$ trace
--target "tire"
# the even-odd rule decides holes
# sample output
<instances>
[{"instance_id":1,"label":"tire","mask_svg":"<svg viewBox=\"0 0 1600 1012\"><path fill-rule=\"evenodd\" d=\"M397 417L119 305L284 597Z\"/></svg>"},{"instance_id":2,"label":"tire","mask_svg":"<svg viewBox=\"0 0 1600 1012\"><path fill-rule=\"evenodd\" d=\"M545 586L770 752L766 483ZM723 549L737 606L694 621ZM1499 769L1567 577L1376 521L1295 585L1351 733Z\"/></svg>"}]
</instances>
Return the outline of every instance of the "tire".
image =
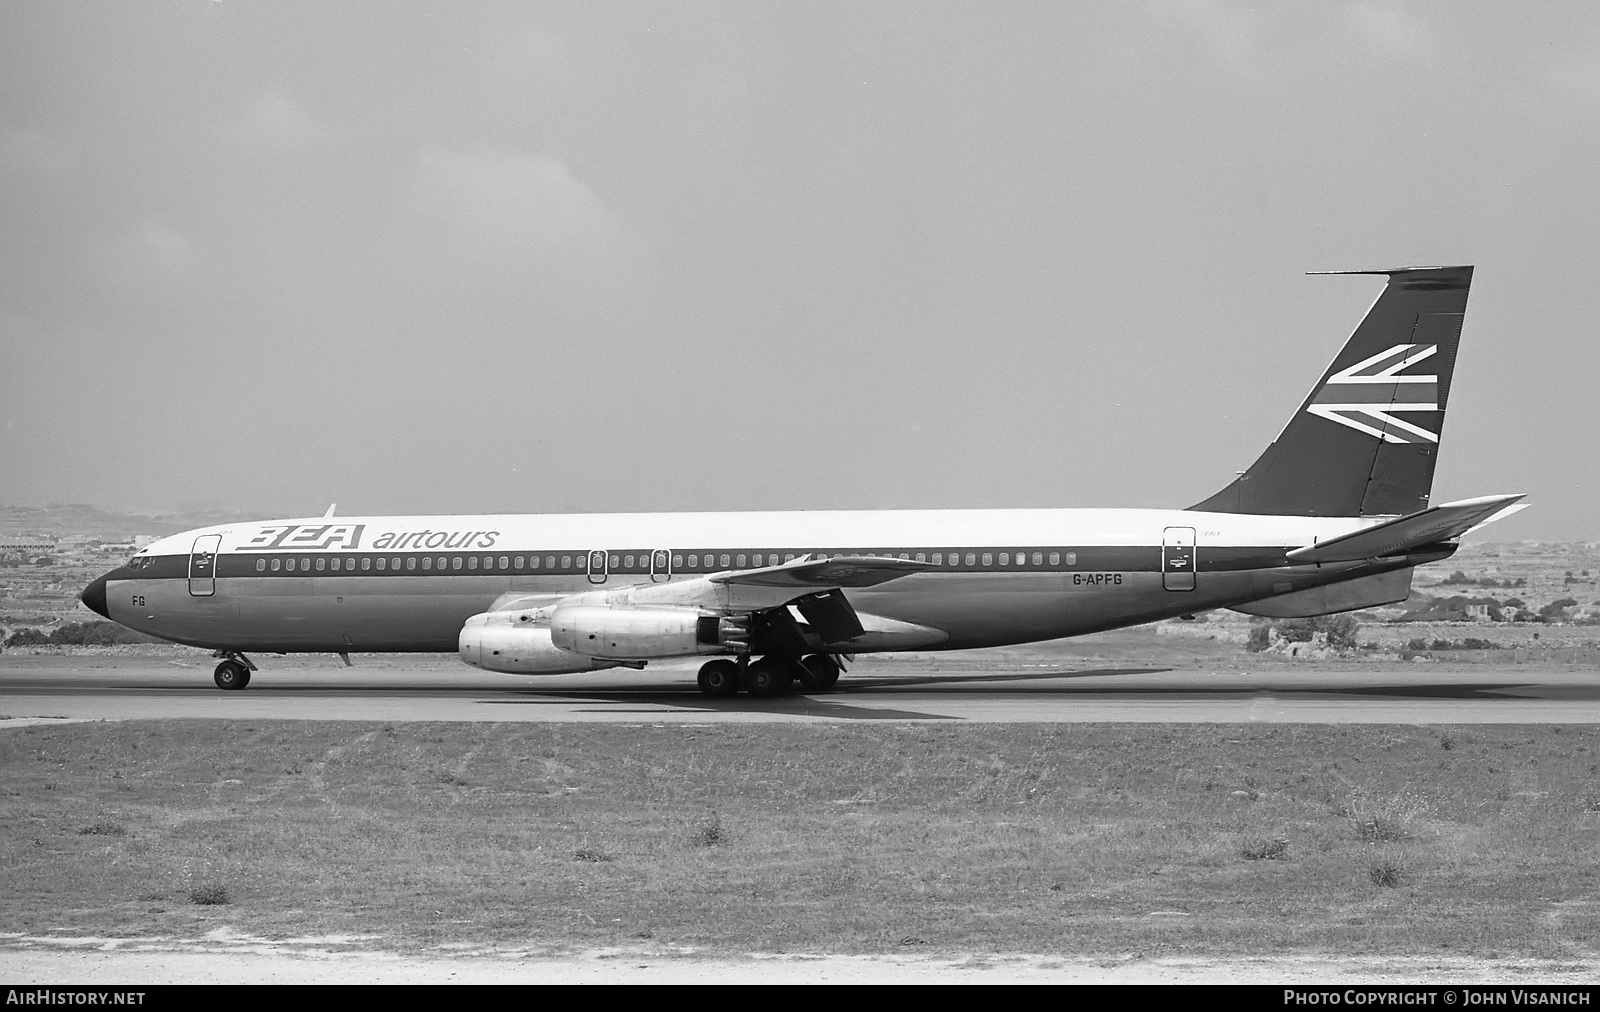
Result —
<instances>
[{"instance_id":1,"label":"tire","mask_svg":"<svg viewBox=\"0 0 1600 1012\"><path fill-rule=\"evenodd\" d=\"M218 665L214 673L214 679L218 688L225 690L242 690L247 686L250 680L250 670L238 662L227 660Z\"/></svg>"},{"instance_id":2,"label":"tire","mask_svg":"<svg viewBox=\"0 0 1600 1012\"><path fill-rule=\"evenodd\" d=\"M800 664L797 674L802 690L810 692L825 692L831 690L837 682L841 673L838 664L829 656L822 654L816 654L806 657Z\"/></svg>"},{"instance_id":3,"label":"tire","mask_svg":"<svg viewBox=\"0 0 1600 1012\"><path fill-rule=\"evenodd\" d=\"M750 695L762 698L770 698L780 696L789 690L793 683L795 666L782 658L767 656L749 665L746 669L744 679L744 688Z\"/></svg>"},{"instance_id":4,"label":"tire","mask_svg":"<svg viewBox=\"0 0 1600 1012\"><path fill-rule=\"evenodd\" d=\"M739 690L738 666L732 661L720 659L708 662L700 668L697 679L700 690L707 696L717 698L732 696Z\"/></svg>"}]
</instances>

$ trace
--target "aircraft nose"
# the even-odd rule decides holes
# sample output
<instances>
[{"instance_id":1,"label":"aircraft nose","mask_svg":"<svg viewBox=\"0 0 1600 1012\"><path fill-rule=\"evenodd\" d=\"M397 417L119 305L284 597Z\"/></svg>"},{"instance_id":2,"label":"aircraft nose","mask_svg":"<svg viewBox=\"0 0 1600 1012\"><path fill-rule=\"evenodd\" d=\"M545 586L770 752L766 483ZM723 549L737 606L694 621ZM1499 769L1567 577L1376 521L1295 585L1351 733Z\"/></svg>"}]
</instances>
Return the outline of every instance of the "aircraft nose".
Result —
<instances>
[{"instance_id":1,"label":"aircraft nose","mask_svg":"<svg viewBox=\"0 0 1600 1012\"><path fill-rule=\"evenodd\" d=\"M107 602L106 577L102 576L93 581L80 592L79 599L89 609L103 617L109 618Z\"/></svg>"}]
</instances>

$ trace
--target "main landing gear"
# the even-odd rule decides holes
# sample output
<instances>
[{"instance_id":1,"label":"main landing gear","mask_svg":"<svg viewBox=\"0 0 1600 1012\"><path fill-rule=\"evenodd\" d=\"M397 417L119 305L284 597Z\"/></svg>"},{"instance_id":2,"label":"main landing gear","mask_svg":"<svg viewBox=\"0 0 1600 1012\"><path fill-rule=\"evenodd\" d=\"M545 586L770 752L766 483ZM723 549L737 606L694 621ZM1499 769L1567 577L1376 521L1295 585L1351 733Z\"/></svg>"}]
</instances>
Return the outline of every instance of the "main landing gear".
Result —
<instances>
[{"instance_id":1,"label":"main landing gear","mask_svg":"<svg viewBox=\"0 0 1600 1012\"><path fill-rule=\"evenodd\" d=\"M213 656L225 659L215 668L214 677L216 685L222 690L242 690L249 684L251 673L257 668L243 653L236 651L216 650Z\"/></svg>"},{"instance_id":2,"label":"main landing gear","mask_svg":"<svg viewBox=\"0 0 1600 1012\"><path fill-rule=\"evenodd\" d=\"M775 655L768 655L754 661L744 654L737 661L721 658L707 662L698 673L698 685L705 695L716 698L733 696L742 689L750 695L760 698L768 698L784 695L797 680L805 692L825 692L833 688L841 673L840 663L826 654L814 654L797 661Z\"/></svg>"}]
</instances>

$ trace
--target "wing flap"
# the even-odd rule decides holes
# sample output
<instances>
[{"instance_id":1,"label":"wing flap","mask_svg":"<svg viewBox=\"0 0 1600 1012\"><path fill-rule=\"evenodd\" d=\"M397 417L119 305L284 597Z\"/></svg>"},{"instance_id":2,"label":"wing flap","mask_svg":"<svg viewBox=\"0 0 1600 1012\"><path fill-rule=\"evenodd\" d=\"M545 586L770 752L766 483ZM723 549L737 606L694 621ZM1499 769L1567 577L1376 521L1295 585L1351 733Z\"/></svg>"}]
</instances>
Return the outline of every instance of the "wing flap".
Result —
<instances>
[{"instance_id":1,"label":"wing flap","mask_svg":"<svg viewBox=\"0 0 1600 1012\"><path fill-rule=\"evenodd\" d=\"M1483 497L1436 506L1352 533L1286 552L1287 559L1293 563L1324 563L1353 561L1402 554L1410 549L1453 539L1478 526L1504 515L1525 494L1509 494Z\"/></svg>"},{"instance_id":2,"label":"wing flap","mask_svg":"<svg viewBox=\"0 0 1600 1012\"><path fill-rule=\"evenodd\" d=\"M869 587L915 573L938 568L929 563L878 556L818 557L806 556L795 560L775 566L713 574L708 578L714 583L742 586L807 589Z\"/></svg>"}]
</instances>

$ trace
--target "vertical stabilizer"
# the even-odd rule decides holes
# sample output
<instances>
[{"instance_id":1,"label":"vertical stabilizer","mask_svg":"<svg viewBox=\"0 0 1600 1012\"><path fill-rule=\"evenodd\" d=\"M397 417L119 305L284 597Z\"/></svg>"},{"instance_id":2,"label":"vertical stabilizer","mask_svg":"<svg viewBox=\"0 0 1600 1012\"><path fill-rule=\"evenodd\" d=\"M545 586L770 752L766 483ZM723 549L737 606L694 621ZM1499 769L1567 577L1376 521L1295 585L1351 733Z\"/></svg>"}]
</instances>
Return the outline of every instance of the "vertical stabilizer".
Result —
<instances>
[{"instance_id":1,"label":"vertical stabilizer","mask_svg":"<svg viewBox=\"0 0 1600 1012\"><path fill-rule=\"evenodd\" d=\"M1382 271L1332 272L1388 275L1388 285L1329 368L1277 438L1248 470L1222 491L1193 506L1193 510L1253 514L1333 516L1401 515L1427 508L1454 364L1473 270L1472 266L1402 268Z\"/></svg>"}]
</instances>

